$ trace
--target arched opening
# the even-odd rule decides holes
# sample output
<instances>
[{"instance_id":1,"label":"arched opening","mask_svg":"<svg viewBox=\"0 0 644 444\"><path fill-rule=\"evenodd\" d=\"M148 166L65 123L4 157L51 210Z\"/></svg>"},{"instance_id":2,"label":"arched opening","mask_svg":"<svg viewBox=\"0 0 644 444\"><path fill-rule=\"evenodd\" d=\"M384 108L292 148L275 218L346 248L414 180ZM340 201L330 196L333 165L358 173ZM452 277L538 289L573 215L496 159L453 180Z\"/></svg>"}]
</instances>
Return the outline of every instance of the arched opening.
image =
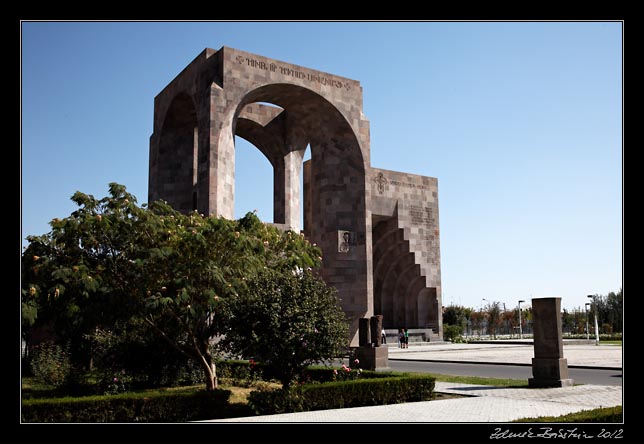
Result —
<instances>
[{"instance_id":1,"label":"arched opening","mask_svg":"<svg viewBox=\"0 0 644 444\"><path fill-rule=\"evenodd\" d=\"M322 96L305 88L288 84L272 84L263 86L249 92L239 104L233 118L233 133L251 142L269 159L274 171L273 222L289 229L300 230L306 224L307 214L333 214L324 207L329 205L336 206L346 201L343 207L351 211L336 213L341 219L328 225L355 232L364 231L364 221L355 215L364 212L364 184L363 180L365 168L359 143L351 127L340 112ZM306 233L315 238L326 235L333 239L332 233L322 231L318 234ZM308 162L310 175L304 172L303 164L306 154ZM316 183L309 187L303 179L307 175ZM333 187L323 186L322 182L335 182ZM310 212L305 208L310 203ZM312 190L308 195L305 188Z\"/></svg>"},{"instance_id":2,"label":"arched opening","mask_svg":"<svg viewBox=\"0 0 644 444\"><path fill-rule=\"evenodd\" d=\"M257 211L257 215L263 222L273 222L273 167L266 157L256 146L239 136L235 136L235 219L240 218L252 211Z\"/></svg>"},{"instance_id":3,"label":"arched opening","mask_svg":"<svg viewBox=\"0 0 644 444\"><path fill-rule=\"evenodd\" d=\"M157 184L156 188L158 195L152 199L164 199L175 209L182 212L186 212L196 209L197 195L197 173L198 145L198 127L195 107L192 98L183 92L175 97L166 113L160 137L157 172L156 176Z\"/></svg>"},{"instance_id":4,"label":"arched opening","mask_svg":"<svg viewBox=\"0 0 644 444\"><path fill-rule=\"evenodd\" d=\"M328 100L312 90L291 84L268 84L250 91L240 100L232 117L230 131L221 131L217 143L222 157L232 156L232 136L239 136L251 142L269 159L274 171L273 201L274 223L282 225L285 229L299 230L303 227L307 239L322 249L323 265L319 273L325 281L336 288L341 296L341 305L350 320L353 342L359 319L371 311L367 242L371 243L371 233L367 231L366 204L365 158L357 135L346 117ZM350 233L351 247L345 250L340 249L339 233ZM228 211L228 202L235 199L235 189L230 194L219 196L221 207ZM225 174L212 177L226 190ZM310 160L303 166L306 151L310 152Z\"/></svg>"}]
</instances>

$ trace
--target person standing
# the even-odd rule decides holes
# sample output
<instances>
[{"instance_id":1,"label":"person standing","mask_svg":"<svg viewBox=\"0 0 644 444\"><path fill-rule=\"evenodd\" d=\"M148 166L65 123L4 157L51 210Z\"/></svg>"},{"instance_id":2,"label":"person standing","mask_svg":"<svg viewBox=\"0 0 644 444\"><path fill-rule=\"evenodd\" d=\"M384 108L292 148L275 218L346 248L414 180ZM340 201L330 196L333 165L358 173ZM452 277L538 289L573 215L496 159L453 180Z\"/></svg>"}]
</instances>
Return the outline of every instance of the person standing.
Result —
<instances>
[{"instance_id":1,"label":"person standing","mask_svg":"<svg viewBox=\"0 0 644 444\"><path fill-rule=\"evenodd\" d=\"M386 344L387 343L386 340L386 333L384 328L383 328L381 333L382 343L382 344Z\"/></svg>"},{"instance_id":2,"label":"person standing","mask_svg":"<svg viewBox=\"0 0 644 444\"><path fill-rule=\"evenodd\" d=\"M402 348L408 348L409 340L409 333L407 328L404 328L404 332L403 336L404 340L404 347Z\"/></svg>"},{"instance_id":3,"label":"person standing","mask_svg":"<svg viewBox=\"0 0 644 444\"><path fill-rule=\"evenodd\" d=\"M404 342L404 336L403 329L401 328L399 329L398 330L398 344L399 348L403 348Z\"/></svg>"}]
</instances>

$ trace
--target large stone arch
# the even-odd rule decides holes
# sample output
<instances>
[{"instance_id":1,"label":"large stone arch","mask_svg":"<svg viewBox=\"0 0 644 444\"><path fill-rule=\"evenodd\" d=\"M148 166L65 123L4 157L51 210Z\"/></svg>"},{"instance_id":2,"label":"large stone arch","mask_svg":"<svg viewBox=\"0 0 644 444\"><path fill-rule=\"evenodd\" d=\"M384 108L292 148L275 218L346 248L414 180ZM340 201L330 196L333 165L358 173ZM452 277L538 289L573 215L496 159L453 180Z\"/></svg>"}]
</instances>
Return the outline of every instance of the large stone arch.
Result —
<instances>
[{"instance_id":1,"label":"large stone arch","mask_svg":"<svg viewBox=\"0 0 644 444\"><path fill-rule=\"evenodd\" d=\"M155 128L150 145L150 199L163 198L182 211L192 210L195 206L201 213L234 218L235 174L235 135L245 138L259 149L271 163L274 173L274 222L286 229L300 230L300 181L304 151L310 145L311 155L307 211L309 220L314 220L305 233L311 242L317 243L323 251L324 263L321 273L326 281L337 288L343 308L351 320L352 339L356 338L357 318L373 315L370 215L368 211L369 125L362 113L362 92L359 82L258 56L225 47L217 51L206 49L155 98ZM192 151L188 154L187 144L171 136L165 124L188 99L194 104L186 118L193 126ZM351 232L350 252L338 252L338 232ZM180 133L187 139L187 129Z\"/></svg>"},{"instance_id":2,"label":"large stone arch","mask_svg":"<svg viewBox=\"0 0 644 444\"><path fill-rule=\"evenodd\" d=\"M304 234L322 248L324 258L321 273L326 282L338 290L342 306L351 323L350 332L352 345L357 343L358 318L384 313L384 324L402 322L412 328L436 325L440 336L440 280L437 181L433 178L371 168L369 124L363 113L362 88L358 81L222 46L219 50L205 49L155 97L154 131L150 139L149 200L164 199L181 211L197 210L202 213L233 218L235 193L235 135L248 140L266 156L274 171L274 222L285 229L300 230L300 206L304 207ZM373 238L372 225L384 220L388 223ZM311 160L301 165L307 145L311 150ZM304 202L299 202L301 174L304 184ZM374 269L378 303L374 312Z\"/></svg>"}]
</instances>

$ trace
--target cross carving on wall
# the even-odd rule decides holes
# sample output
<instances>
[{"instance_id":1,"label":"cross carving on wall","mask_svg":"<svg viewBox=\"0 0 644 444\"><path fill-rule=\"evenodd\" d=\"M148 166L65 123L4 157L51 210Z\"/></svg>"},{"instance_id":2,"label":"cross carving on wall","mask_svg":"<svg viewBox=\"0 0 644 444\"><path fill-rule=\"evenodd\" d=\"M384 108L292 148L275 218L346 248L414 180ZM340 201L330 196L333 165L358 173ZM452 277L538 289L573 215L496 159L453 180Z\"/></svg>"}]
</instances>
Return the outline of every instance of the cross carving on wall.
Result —
<instances>
[{"instance_id":1,"label":"cross carving on wall","mask_svg":"<svg viewBox=\"0 0 644 444\"><path fill-rule=\"evenodd\" d=\"M377 185L377 187L379 194L383 194L385 190L385 186L388 182L388 181L384 176L382 172L380 172L373 180Z\"/></svg>"}]
</instances>

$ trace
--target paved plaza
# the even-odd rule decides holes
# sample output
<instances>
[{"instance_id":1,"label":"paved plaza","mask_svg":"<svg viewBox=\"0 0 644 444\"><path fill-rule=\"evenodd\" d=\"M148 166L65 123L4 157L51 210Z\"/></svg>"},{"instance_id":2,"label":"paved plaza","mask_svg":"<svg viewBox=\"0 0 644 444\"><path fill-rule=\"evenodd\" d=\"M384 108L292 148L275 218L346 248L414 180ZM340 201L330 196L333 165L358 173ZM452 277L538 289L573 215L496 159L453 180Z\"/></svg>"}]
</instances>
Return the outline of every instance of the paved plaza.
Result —
<instances>
[{"instance_id":1,"label":"paved plaza","mask_svg":"<svg viewBox=\"0 0 644 444\"><path fill-rule=\"evenodd\" d=\"M381 423L409 423L414 422L435 423L469 423L508 422L525 417L556 416L597 408L623 405L623 386L584 385L562 388L535 389L521 388L507 388L467 384L436 382L435 392L463 395L467 397L432 401L364 407L215 420L205 422L263 423L362 423L366 422ZM412 345L407 349L398 349L395 344L389 347L390 359L451 361L462 362L490 362L501 364L529 363L533 353L532 344L463 344L435 343ZM570 365L603 368L622 368L622 347L605 345L599 346L584 344L566 344L563 351Z\"/></svg>"},{"instance_id":2,"label":"paved plaza","mask_svg":"<svg viewBox=\"0 0 644 444\"><path fill-rule=\"evenodd\" d=\"M475 385L436 382L436 392L466 395L470 397L462 398L388 405L328 410L239 418L222 419L207 422L266 423L278 422L285 423L311 423L326 422L337 423L372 422L376 423L431 422L449 423L458 422L507 422L526 417L555 416L601 407L622 405L622 387L586 385L552 389L517 389Z\"/></svg>"}]
</instances>

